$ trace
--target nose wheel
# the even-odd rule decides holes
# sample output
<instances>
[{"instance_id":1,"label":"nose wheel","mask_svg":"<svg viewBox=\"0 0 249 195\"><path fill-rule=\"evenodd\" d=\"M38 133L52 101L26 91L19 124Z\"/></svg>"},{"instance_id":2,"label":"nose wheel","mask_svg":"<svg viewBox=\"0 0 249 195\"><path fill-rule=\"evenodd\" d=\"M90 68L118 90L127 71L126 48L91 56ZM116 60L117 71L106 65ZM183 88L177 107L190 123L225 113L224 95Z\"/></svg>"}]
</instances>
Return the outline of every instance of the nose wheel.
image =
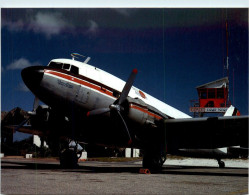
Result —
<instances>
[{"instance_id":1,"label":"nose wheel","mask_svg":"<svg viewBox=\"0 0 249 195\"><path fill-rule=\"evenodd\" d=\"M65 149L65 150L61 152L60 157L60 165L61 167L66 169L69 168L76 168L80 165L78 165L78 160L77 153L74 151L69 149Z\"/></svg>"},{"instance_id":2,"label":"nose wheel","mask_svg":"<svg viewBox=\"0 0 249 195\"><path fill-rule=\"evenodd\" d=\"M83 150L84 149L78 146L79 145L78 143L73 141L73 144L71 144L72 142L69 143L68 147L67 147L61 151L60 156L60 163L61 167L67 169L67 168L72 169L77 168L79 167L78 162L78 160L81 156Z\"/></svg>"}]
</instances>

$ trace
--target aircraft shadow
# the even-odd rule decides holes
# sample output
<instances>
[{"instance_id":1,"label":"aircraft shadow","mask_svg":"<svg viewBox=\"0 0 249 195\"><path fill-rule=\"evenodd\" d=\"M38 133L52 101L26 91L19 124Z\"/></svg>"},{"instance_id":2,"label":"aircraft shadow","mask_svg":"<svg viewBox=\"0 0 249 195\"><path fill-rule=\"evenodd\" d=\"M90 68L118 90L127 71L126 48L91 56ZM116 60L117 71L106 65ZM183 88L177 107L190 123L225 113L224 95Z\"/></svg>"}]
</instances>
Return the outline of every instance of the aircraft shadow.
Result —
<instances>
[{"instance_id":1,"label":"aircraft shadow","mask_svg":"<svg viewBox=\"0 0 249 195\"><path fill-rule=\"evenodd\" d=\"M138 173L141 167L137 164L136 166L127 164L126 166L123 162L119 167L119 163L115 164L115 166L109 165L111 166L102 166L100 165L96 166L92 166L80 164L80 166L74 169L65 169L61 168L59 164L46 163L28 162L17 162L1 161L1 170L8 169L20 169L43 170L56 170L64 172L87 173ZM161 171L156 172L152 172L152 174L159 174L188 175L192 175L215 176L222 176L243 177L248 177L248 168L224 168L222 169L214 167L187 166L169 165L165 165Z\"/></svg>"}]
</instances>

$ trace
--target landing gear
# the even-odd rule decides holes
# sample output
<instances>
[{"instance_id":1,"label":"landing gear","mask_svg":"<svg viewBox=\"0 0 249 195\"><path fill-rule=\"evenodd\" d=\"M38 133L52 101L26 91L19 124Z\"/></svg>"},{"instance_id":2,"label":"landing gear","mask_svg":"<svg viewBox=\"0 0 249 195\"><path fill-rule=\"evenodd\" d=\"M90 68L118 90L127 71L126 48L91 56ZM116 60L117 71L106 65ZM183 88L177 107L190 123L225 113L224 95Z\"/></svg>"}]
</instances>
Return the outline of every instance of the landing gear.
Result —
<instances>
[{"instance_id":1,"label":"landing gear","mask_svg":"<svg viewBox=\"0 0 249 195\"><path fill-rule=\"evenodd\" d=\"M79 167L78 162L78 160L81 156L83 148L79 146L79 144L73 141L70 141L69 146L65 149L61 151L60 156L60 164L62 168L69 168L74 169L72 168L77 168Z\"/></svg>"},{"instance_id":2,"label":"landing gear","mask_svg":"<svg viewBox=\"0 0 249 195\"><path fill-rule=\"evenodd\" d=\"M60 157L60 166L63 168L77 168L78 166L78 158L76 152L73 152L75 151L69 149L65 149L65 150L61 152Z\"/></svg>"},{"instance_id":3,"label":"landing gear","mask_svg":"<svg viewBox=\"0 0 249 195\"><path fill-rule=\"evenodd\" d=\"M148 169L152 171L159 171L161 170L163 165L166 160L166 155L157 154L149 153L145 153L143 159L143 168L144 168Z\"/></svg>"},{"instance_id":4,"label":"landing gear","mask_svg":"<svg viewBox=\"0 0 249 195\"><path fill-rule=\"evenodd\" d=\"M145 132L145 135L144 135L147 140L150 140L150 143L148 143L144 144L143 166L144 169L149 169L151 173L152 172L158 172L162 170L162 167L165 161L166 161L166 157L168 149L167 150L166 133L166 129L165 124L162 119L161 121L158 121L157 124L156 124L159 130L157 133L153 134L151 132L151 126L150 129L149 127L147 132Z\"/></svg>"},{"instance_id":5,"label":"landing gear","mask_svg":"<svg viewBox=\"0 0 249 195\"><path fill-rule=\"evenodd\" d=\"M220 160L222 159L217 159L219 166L219 168L225 168L225 162L223 161Z\"/></svg>"}]
</instances>

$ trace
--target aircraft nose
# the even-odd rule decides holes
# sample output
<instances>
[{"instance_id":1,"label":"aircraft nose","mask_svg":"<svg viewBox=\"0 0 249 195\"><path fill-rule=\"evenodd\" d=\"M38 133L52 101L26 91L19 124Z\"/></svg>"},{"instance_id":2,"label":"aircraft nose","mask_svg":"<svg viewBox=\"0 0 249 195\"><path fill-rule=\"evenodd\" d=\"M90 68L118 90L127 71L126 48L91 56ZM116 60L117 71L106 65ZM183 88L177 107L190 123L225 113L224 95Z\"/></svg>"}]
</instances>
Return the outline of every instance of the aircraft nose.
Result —
<instances>
[{"instance_id":1,"label":"aircraft nose","mask_svg":"<svg viewBox=\"0 0 249 195\"><path fill-rule=\"evenodd\" d=\"M22 78L25 84L31 91L38 90L39 86L44 74L44 67L40 66L31 66L33 67L28 67L23 69L21 73Z\"/></svg>"}]
</instances>

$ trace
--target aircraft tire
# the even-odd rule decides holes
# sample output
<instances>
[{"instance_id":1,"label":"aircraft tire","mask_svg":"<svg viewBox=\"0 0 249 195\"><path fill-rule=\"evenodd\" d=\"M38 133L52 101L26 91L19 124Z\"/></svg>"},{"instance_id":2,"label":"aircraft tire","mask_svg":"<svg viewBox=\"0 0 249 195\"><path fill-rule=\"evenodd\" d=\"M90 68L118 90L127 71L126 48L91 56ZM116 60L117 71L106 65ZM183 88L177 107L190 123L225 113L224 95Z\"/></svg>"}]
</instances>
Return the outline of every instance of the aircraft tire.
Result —
<instances>
[{"instance_id":1,"label":"aircraft tire","mask_svg":"<svg viewBox=\"0 0 249 195\"><path fill-rule=\"evenodd\" d=\"M166 156L157 155L149 154L145 154L143 158L143 168L150 169L152 171L159 171L161 170L164 163L166 159Z\"/></svg>"},{"instance_id":2,"label":"aircraft tire","mask_svg":"<svg viewBox=\"0 0 249 195\"><path fill-rule=\"evenodd\" d=\"M221 160L218 160L219 168L225 168L225 162Z\"/></svg>"},{"instance_id":3,"label":"aircraft tire","mask_svg":"<svg viewBox=\"0 0 249 195\"><path fill-rule=\"evenodd\" d=\"M65 150L61 153L60 158L60 164L61 168L66 168L64 169L70 168L70 169L74 168L78 168L78 158L76 152L73 151L69 149Z\"/></svg>"},{"instance_id":4,"label":"aircraft tire","mask_svg":"<svg viewBox=\"0 0 249 195\"><path fill-rule=\"evenodd\" d=\"M225 162L223 161L219 161L218 164L219 164L219 168L225 168Z\"/></svg>"}]
</instances>

